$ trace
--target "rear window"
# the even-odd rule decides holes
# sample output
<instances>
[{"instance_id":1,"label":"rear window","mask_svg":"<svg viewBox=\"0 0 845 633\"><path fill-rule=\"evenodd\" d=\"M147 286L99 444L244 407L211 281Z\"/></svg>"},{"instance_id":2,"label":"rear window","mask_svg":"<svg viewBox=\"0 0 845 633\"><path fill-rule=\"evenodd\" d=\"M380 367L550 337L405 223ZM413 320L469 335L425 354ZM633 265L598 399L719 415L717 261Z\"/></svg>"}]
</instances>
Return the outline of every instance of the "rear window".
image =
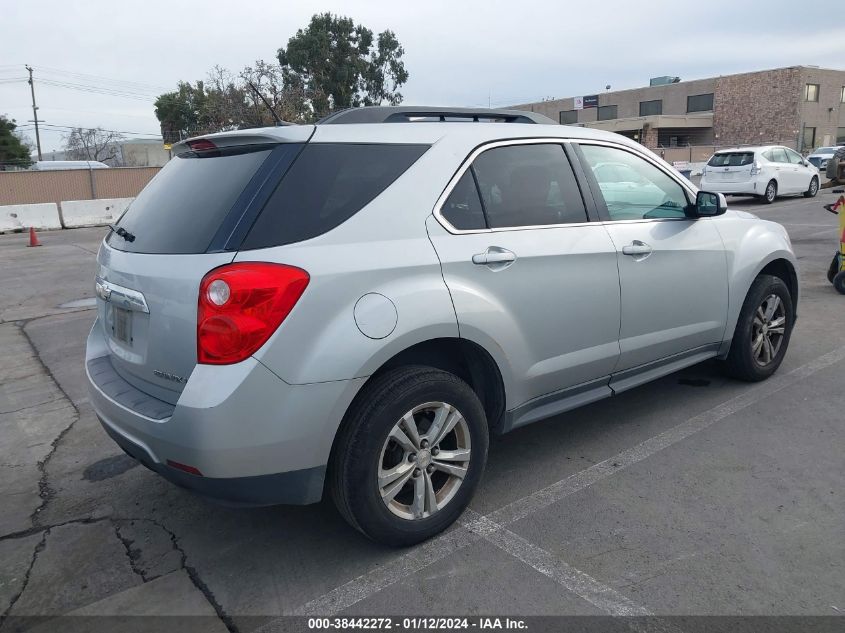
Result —
<instances>
[{"instance_id":1,"label":"rear window","mask_svg":"<svg viewBox=\"0 0 845 633\"><path fill-rule=\"evenodd\" d=\"M709 166L719 167L738 166L743 166L751 164L754 160L754 156L753 152L731 152L725 153L714 154L708 162Z\"/></svg>"},{"instance_id":2,"label":"rear window","mask_svg":"<svg viewBox=\"0 0 845 633\"><path fill-rule=\"evenodd\" d=\"M270 153L271 148L267 146L244 146L210 152L186 153L172 158L141 192L117 224L136 237L130 242L111 232L106 240L110 246L123 251L159 254L193 254L206 252L212 239L240 195Z\"/></svg>"},{"instance_id":3,"label":"rear window","mask_svg":"<svg viewBox=\"0 0 845 633\"><path fill-rule=\"evenodd\" d=\"M336 227L359 211L381 193L403 173L428 149L429 145L389 144L308 144L273 193L241 246L243 250L263 248L293 243L318 236Z\"/></svg>"}]
</instances>

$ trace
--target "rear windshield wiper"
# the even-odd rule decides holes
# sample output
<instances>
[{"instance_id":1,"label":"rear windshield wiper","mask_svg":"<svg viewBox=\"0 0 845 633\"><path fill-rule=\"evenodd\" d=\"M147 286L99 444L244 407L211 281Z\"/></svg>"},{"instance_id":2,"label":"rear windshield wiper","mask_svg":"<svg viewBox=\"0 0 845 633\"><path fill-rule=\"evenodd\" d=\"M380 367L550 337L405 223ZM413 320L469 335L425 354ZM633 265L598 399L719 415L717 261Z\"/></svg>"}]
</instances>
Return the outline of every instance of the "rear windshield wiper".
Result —
<instances>
[{"instance_id":1,"label":"rear windshield wiper","mask_svg":"<svg viewBox=\"0 0 845 633\"><path fill-rule=\"evenodd\" d=\"M125 229L121 227L117 227L111 224L107 224L108 228L117 235L123 239L128 242L133 242L136 236Z\"/></svg>"}]
</instances>

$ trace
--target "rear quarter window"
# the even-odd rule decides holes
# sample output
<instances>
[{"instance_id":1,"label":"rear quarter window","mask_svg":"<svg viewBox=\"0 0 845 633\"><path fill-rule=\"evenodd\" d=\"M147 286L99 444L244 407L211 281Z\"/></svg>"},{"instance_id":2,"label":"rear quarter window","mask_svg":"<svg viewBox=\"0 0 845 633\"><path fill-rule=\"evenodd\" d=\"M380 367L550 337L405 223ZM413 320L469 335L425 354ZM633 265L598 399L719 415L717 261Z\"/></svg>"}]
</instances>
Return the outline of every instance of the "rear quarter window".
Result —
<instances>
[{"instance_id":1,"label":"rear quarter window","mask_svg":"<svg viewBox=\"0 0 845 633\"><path fill-rule=\"evenodd\" d=\"M428 149L429 145L393 144L363 144L313 143L306 146L271 196L241 245L242 250L265 248L298 242L321 235L336 227L354 215L380 194L402 174Z\"/></svg>"}]
</instances>

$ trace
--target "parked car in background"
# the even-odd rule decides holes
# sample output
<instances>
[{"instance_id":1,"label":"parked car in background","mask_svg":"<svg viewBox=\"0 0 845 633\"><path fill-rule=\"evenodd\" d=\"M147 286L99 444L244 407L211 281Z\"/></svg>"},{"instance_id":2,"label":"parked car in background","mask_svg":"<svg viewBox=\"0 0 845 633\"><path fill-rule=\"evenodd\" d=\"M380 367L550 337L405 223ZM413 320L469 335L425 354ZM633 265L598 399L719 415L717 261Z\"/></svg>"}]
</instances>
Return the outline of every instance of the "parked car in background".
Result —
<instances>
[{"instance_id":1,"label":"parked car in background","mask_svg":"<svg viewBox=\"0 0 845 633\"><path fill-rule=\"evenodd\" d=\"M820 147L814 150L806 159L815 166L820 172L824 172L826 169L828 161L833 157L839 147L835 146L831 146L827 147Z\"/></svg>"},{"instance_id":2,"label":"parked car in background","mask_svg":"<svg viewBox=\"0 0 845 633\"><path fill-rule=\"evenodd\" d=\"M59 160L55 161L36 161L29 169L38 171L61 170L88 169L108 169L109 166L99 161L86 161Z\"/></svg>"},{"instance_id":3,"label":"parked car in background","mask_svg":"<svg viewBox=\"0 0 845 633\"><path fill-rule=\"evenodd\" d=\"M716 152L708 161L702 172L700 187L705 190L731 195L753 195L767 203L772 203L779 195L802 194L806 197L813 197L818 193L820 178L818 169L796 151L782 146L763 146L728 149Z\"/></svg>"},{"instance_id":4,"label":"parked car in background","mask_svg":"<svg viewBox=\"0 0 845 633\"><path fill-rule=\"evenodd\" d=\"M719 358L729 375L754 382L774 374L787 351L798 303L797 262L784 227L726 207L724 196L700 190L641 144L614 133L558 124L532 112L373 106L337 112L318 123L219 133L174 144L173 158L142 191L100 246L96 281L97 317L87 341L86 367L92 405L107 432L128 454L171 481L213 498L241 504L312 503L329 494L348 523L375 540L395 545L410 545L446 529L468 505L485 469L489 438L624 391L709 358Z\"/></svg>"}]
</instances>

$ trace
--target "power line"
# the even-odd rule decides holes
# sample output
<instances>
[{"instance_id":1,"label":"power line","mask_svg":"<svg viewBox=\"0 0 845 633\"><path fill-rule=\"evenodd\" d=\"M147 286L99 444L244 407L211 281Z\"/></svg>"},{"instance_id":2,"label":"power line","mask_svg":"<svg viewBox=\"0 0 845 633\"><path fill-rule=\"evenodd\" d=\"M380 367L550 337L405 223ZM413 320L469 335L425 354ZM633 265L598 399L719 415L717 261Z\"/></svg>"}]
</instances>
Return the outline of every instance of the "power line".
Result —
<instances>
[{"instance_id":1,"label":"power line","mask_svg":"<svg viewBox=\"0 0 845 633\"><path fill-rule=\"evenodd\" d=\"M90 93L127 98L149 102L154 100L158 97L149 93L145 94L141 93L87 85L41 78L39 81L44 84L59 87Z\"/></svg>"},{"instance_id":2,"label":"power line","mask_svg":"<svg viewBox=\"0 0 845 633\"><path fill-rule=\"evenodd\" d=\"M120 130L115 130L96 127L95 128L83 126L72 126L46 123L39 121L41 127L54 128L57 130L69 130L80 129L88 131L91 130L97 130L121 134L128 134L142 136L153 136L161 139L161 133L151 133ZM16 129L28 128L33 126L26 124L17 127Z\"/></svg>"},{"instance_id":3,"label":"power line","mask_svg":"<svg viewBox=\"0 0 845 633\"><path fill-rule=\"evenodd\" d=\"M99 82L103 82L123 85L123 86L136 89L157 91L167 91L171 89L160 85L107 77L99 75L63 70L45 66L39 66L36 68L49 74L54 74L65 75L83 80L94 80Z\"/></svg>"}]
</instances>

